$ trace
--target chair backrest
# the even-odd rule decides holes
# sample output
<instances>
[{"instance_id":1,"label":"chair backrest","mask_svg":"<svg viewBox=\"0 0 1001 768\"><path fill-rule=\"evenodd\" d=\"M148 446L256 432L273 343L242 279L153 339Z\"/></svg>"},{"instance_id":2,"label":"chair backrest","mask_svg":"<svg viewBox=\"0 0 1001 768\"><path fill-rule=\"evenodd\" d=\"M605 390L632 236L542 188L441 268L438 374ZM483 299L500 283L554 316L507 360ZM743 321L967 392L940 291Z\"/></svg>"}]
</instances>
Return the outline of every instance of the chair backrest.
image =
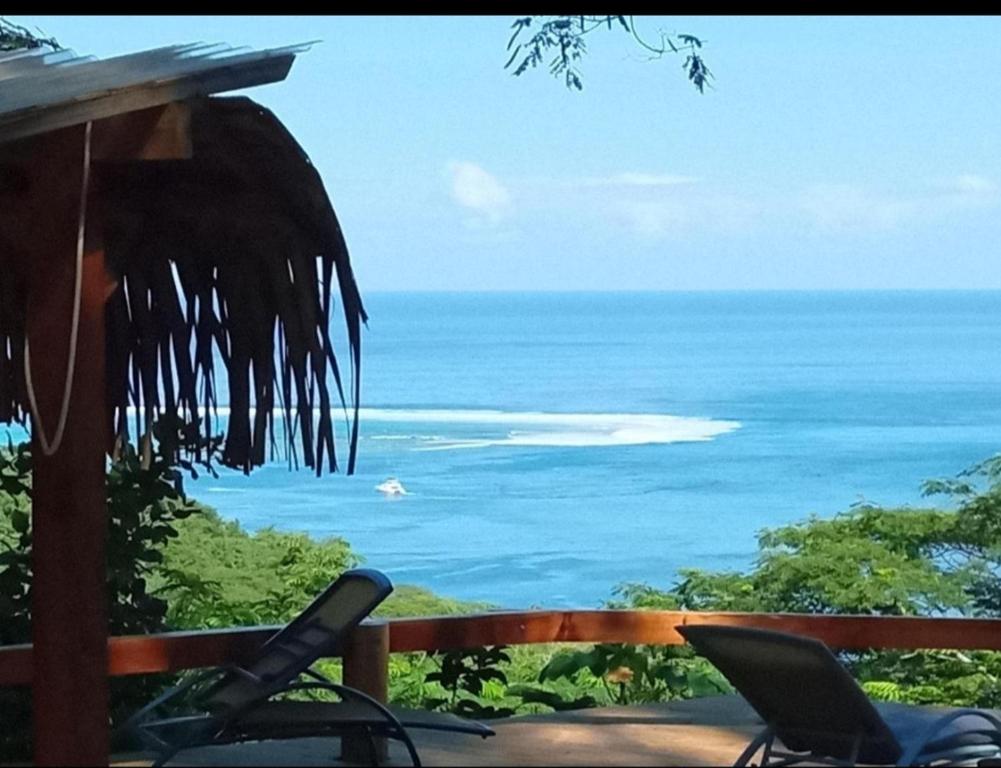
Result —
<instances>
[{"instance_id":1,"label":"chair backrest","mask_svg":"<svg viewBox=\"0 0 1001 768\"><path fill-rule=\"evenodd\" d=\"M392 592L392 584L383 573L369 569L355 569L342 574L299 615L264 644L252 661L230 670L204 693L203 702L211 709L237 709L262 694L293 681L318 659L335 653L347 634Z\"/></svg>"},{"instance_id":2,"label":"chair backrest","mask_svg":"<svg viewBox=\"0 0 1001 768\"><path fill-rule=\"evenodd\" d=\"M902 754L901 745L861 688L826 646L815 639L773 631L717 625L686 625L675 628L698 652L714 664L774 731L781 742L792 751L813 753L839 759L849 759L857 745L856 762L883 764L896 762Z\"/></svg>"}]
</instances>

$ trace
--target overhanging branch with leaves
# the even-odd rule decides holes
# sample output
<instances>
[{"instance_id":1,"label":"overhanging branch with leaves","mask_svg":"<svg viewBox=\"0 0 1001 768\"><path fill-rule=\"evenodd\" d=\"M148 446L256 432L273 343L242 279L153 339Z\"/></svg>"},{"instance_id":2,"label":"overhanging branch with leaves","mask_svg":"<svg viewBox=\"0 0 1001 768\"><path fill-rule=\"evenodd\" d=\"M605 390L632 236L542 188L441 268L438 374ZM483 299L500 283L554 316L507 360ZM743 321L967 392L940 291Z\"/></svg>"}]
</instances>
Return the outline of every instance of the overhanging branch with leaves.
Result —
<instances>
[{"instance_id":1,"label":"overhanging branch with leaves","mask_svg":"<svg viewBox=\"0 0 1001 768\"><path fill-rule=\"evenodd\" d=\"M507 46L509 57L505 65L516 77L545 63L553 77L562 77L568 90L583 90L582 74L578 65L587 50L585 37L598 29L618 29L629 34L635 43L645 51L650 59L658 59L668 54L685 55L683 67L689 80L702 94L713 76L700 53L705 41L691 34L658 32L658 42L651 42L640 34L634 16L611 15L601 16L579 15L567 16L530 16L517 18L512 25L513 32Z\"/></svg>"}]
</instances>

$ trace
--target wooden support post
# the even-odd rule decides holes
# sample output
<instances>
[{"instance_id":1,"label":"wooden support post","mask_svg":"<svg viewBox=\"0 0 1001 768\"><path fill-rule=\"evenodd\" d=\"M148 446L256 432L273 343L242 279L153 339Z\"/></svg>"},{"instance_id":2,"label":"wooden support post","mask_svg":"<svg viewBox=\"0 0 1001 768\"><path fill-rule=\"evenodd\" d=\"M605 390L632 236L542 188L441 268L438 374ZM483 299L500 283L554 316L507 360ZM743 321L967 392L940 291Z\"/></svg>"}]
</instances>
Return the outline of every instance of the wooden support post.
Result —
<instances>
[{"instance_id":1,"label":"wooden support post","mask_svg":"<svg viewBox=\"0 0 1001 768\"><path fill-rule=\"evenodd\" d=\"M53 456L43 455L37 420L32 429L33 486L32 503L33 544L32 548L33 728L36 765L107 765L109 746L108 727L106 541L108 532L105 486L105 302L107 285L98 216L88 219L88 244L84 257L74 371L63 438ZM54 439L65 397L76 278L77 241L83 174L84 126L53 133L46 142L46 172L39 172L32 187L37 238L30 270L26 323L36 401L44 430L50 442Z\"/></svg>"},{"instance_id":2,"label":"wooden support post","mask_svg":"<svg viewBox=\"0 0 1001 768\"><path fill-rule=\"evenodd\" d=\"M43 455L39 429L54 442L64 404L74 307L78 237L82 202L86 126L78 125L2 145L0 152L6 183L0 186L4 198L0 213L7 248L6 265L18 270L27 287L26 332L30 347L32 376L40 420L33 423L32 562L32 712L35 765L107 765L109 749L108 626L106 571L107 516L105 482L105 452L111 440L105 400L105 304L114 283L105 270L101 200L93 166L87 195L86 228L74 370L63 437L52 457ZM188 158L191 153L189 114L183 104L132 113L92 125L91 160L139 160Z\"/></svg>"},{"instance_id":3,"label":"wooden support post","mask_svg":"<svg viewBox=\"0 0 1001 768\"><path fill-rule=\"evenodd\" d=\"M343 681L345 685L360 690L384 704L388 702L388 690L390 627L386 621L367 620L356 628L347 641L343 657ZM366 765L371 764L371 746L365 737L342 737L341 759L346 762ZM376 752L380 763L388 757L388 746L385 738L376 738Z\"/></svg>"}]
</instances>

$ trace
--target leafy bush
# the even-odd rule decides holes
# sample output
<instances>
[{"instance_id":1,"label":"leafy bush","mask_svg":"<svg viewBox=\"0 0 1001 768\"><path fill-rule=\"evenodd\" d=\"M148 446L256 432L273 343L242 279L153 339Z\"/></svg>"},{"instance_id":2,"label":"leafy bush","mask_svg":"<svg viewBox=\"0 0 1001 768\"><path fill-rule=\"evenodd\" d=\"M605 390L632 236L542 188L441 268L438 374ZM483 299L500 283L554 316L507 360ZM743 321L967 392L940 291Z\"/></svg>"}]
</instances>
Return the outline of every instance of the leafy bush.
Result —
<instances>
[{"instance_id":1,"label":"leafy bush","mask_svg":"<svg viewBox=\"0 0 1001 768\"><path fill-rule=\"evenodd\" d=\"M115 634L159 632L167 628L167 602L153 594L149 583L155 580L163 560L162 547L176 535L175 526L198 510L198 506L185 498L179 489L179 475L158 455L144 469L134 450L126 446L120 458L111 464L107 478L108 554L107 575L110 631ZM0 577L0 644L30 642L31 633L31 457L29 444L9 445L0 452ZM30 752L30 701L27 689L0 689L0 711L4 711L4 728L0 736L0 758L23 756ZM112 720L117 721L154 695L169 678L160 676L114 678L111 685Z\"/></svg>"},{"instance_id":2,"label":"leafy bush","mask_svg":"<svg viewBox=\"0 0 1001 768\"><path fill-rule=\"evenodd\" d=\"M499 707L483 702L484 698L497 700L502 697L508 681L506 674L498 667L501 662L510 662L511 658L505 651L504 645L450 652L433 656L437 669L425 675L425 683L438 683L445 692L446 696L425 698L423 704L427 709L449 711L464 717L480 718L505 717L514 713L514 709L509 707Z\"/></svg>"},{"instance_id":3,"label":"leafy bush","mask_svg":"<svg viewBox=\"0 0 1001 768\"><path fill-rule=\"evenodd\" d=\"M604 704L626 705L684 699L733 691L716 669L699 657L687 646L650 646L623 644L597 644L588 650L558 654L539 673L539 683L562 678L576 681L585 688L600 691L595 703Z\"/></svg>"},{"instance_id":4,"label":"leafy bush","mask_svg":"<svg viewBox=\"0 0 1001 768\"><path fill-rule=\"evenodd\" d=\"M315 540L303 533L285 533L269 528L251 534L243 530L237 522L223 520L210 508L199 506L199 514L177 526L176 536L163 551L163 560L156 583L158 592L168 601L167 622L174 628L188 629L284 623L296 615L339 574L361 562L342 538Z\"/></svg>"}]
</instances>

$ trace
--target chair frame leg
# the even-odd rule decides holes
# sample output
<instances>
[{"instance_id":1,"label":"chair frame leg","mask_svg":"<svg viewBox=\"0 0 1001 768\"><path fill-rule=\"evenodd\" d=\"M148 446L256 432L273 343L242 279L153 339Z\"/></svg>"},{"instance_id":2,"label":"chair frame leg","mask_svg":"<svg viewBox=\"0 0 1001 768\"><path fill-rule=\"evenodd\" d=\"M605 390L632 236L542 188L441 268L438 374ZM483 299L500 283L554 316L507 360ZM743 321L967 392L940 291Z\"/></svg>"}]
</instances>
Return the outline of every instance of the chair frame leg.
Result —
<instances>
[{"instance_id":1,"label":"chair frame leg","mask_svg":"<svg viewBox=\"0 0 1001 768\"><path fill-rule=\"evenodd\" d=\"M753 757L763 745L766 749L766 755L762 763L763 766L767 765L768 755L775 735L772 726L768 726L756 735L737 759L733 765L734 768L742 768L748 765L748 761Z\"/></svg>"},{"instance_id":2,"label":"chair frame leg","mask_svg":"<svg viewBox=\"0 0 1001 768\"><path fill-rule=\"evenodd\" d=\"M734 768L742 768L747 765L757 752L763 748L760 766L764 768L768 766L789 766L804 762L818 763L823 765L838 766L856 766L859 751L865 734L858 734L853 740L851 750L847 760L832 758L812 753L793 753L774 749L776 736L776 729L770 725L755 736L738 758L734 764Z\"/></svg>"}]
</instances>

